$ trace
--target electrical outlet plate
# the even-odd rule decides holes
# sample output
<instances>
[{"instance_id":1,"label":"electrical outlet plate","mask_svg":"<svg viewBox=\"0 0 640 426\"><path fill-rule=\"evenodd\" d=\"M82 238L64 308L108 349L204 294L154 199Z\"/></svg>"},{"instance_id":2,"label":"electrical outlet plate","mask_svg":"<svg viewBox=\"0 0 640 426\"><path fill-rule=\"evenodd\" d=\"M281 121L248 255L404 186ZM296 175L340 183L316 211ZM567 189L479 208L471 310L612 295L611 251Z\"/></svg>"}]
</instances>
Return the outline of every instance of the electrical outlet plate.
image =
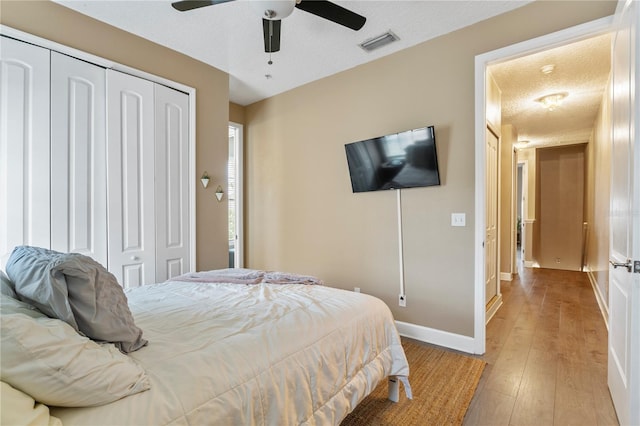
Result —
<instances>
[{"instance_id":1,"label":"electrical outlet plate","mask_svg":"<svg viewBox=\"0 0 640 426\"><path fill-rule=\"evenodd\" d=\"M399 294L399 306L402 307L406 307L406 295L402 294Z\"/></svg>"}]
</instances>

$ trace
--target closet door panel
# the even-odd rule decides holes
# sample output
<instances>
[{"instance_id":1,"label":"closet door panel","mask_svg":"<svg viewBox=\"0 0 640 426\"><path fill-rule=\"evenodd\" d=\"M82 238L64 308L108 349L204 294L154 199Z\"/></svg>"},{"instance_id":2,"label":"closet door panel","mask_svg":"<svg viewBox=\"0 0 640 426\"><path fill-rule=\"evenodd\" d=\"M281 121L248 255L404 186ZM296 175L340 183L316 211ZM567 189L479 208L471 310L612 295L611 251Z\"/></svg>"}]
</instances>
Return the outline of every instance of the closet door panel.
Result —
<instances>
[{"instance_id":1,"label":"closet door panel","mask_svg":"<svg viewBox=\"0 0 640 426\"><path fill-rule=\"evenodd\" d=\"M50 75L49 50L38 47L2 36L0 40L0 260L2 264L6 261L14 246L26 244L50 248L50 203L49 186L50 158L49 101Z\"/></svg>"},{"instance_id":2,"label":"closet door panel","mask_svg":"<svg viewBox=\"0 0 640 426\"><path fill-rule=\"evenodd\" d=\"M109 223L108 242L109 269L125 288L155 283L154 159L154 84L148 81L112 70L107 70L108 144L108 166L107 170L108 188L108 219Z\"/></svg>"},{"instance_id":3,"label":"closet door panel","mask_svg":"<svg viewBox=\"0 0 640 426\"><path fill-rule=\"evenodd\" d=\"M155 88L156 152L155 167L156 203L156 281L163 281L187 272L190 264L189 225L189 186L188 161L189 157L188 118L188 94L156 84Z\"/></svg>"},{"instance_id":4,"label":"closet door panel","mask_svg":"<svg viewBox=\"0 0 640 426\"><path fill-rule=\"evenodd\" d=\"M102 264L107 266L106 143L106 72L103 68L52 51L51 62L51 120L51 215L53 226L51 230L51 244L53 249L64 252L77 252L91 257Z\"/></svg>"}]
</instances>

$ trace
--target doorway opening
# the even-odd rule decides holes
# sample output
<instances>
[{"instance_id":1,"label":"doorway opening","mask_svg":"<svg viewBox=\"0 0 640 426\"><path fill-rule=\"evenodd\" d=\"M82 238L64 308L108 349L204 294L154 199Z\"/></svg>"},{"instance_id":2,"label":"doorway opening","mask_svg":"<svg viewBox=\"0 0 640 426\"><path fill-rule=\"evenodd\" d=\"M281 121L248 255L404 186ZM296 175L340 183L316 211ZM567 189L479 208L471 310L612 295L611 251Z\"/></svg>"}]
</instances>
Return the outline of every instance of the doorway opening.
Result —
<instances>
[{"instance_id":1,"label":"doorway opening","mask_svg":"<svg viewBox=\"0 0 640 426\"><path fill-rule=\"evenodd\" d=\"M243 126L236 123L229 123L228 142L229 146L228 149L229 153L227 173L228 219L229 264L229 268L241 268L244 266L242 226L243 222L242 198L243 150Z\"/></svg>"},{"instance_id":2,"label":"doorway opening","mask_svg":"<svg viewBox=\"0 0 640 426\"><path fill-rule=\"evenodd\" d=\"M523 231L524 229L524 224L525 198L524 191L526 187L523 182L526 175L525 162L517 162L516 189L516 258L517 270L519 270L523 263L524 259L524 240L525 236Z\"/></svg>"},{"instance_id":3,"label":"doorway opening","mask_svg":"<svg viewBox=\"0 0 640 426\"><path fill-rule=\"evenodd\" d=\"M475 263L474 274L475 278L474 327L474 352L483 354L485 350L486 322L487 315L485 303L486 299L485 279L487 262L485 250L485 233L487 221L487 180L485 138L488 108L487 103L487 91L486 87L488 68L495 65L515 59L607 33L611 31L611 17L601 19L503 48L476 56L475 80L476 100L475 141L476 139L475 166L476 175L475 220L476 224L475 237ZM534 223L527 223L527 207L524 213L524 250L525 267L529 254L528 250L532 242L527 228ZM530 172L529 179L535 177ZM535 165L535 160L530 166ZM521 141L516 139L516 143Z\"/></svg>"}]
</instances>

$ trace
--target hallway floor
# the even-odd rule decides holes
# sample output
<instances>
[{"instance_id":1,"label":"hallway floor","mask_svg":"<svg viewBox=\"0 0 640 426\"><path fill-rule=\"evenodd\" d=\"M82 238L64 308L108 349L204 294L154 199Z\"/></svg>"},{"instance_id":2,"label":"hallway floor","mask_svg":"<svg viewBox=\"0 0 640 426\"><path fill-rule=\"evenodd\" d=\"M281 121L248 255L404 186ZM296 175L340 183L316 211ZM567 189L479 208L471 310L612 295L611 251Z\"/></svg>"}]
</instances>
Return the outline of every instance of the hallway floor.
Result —
<instances>
[{"instance_id":1,"label":"hallway floor","mask_svg":"<svg viewBox=\"0 0 640 426\"><path fill-rule=\"evenodd\" d=\"M590 283L586 273L545 269L523 268L512 282L501 281L504 303L487 326L486 354L481 357L488 363L465 418L463 425L618 425L617 419L607 385L607 330Z\"/></svg>"}]
</instances>

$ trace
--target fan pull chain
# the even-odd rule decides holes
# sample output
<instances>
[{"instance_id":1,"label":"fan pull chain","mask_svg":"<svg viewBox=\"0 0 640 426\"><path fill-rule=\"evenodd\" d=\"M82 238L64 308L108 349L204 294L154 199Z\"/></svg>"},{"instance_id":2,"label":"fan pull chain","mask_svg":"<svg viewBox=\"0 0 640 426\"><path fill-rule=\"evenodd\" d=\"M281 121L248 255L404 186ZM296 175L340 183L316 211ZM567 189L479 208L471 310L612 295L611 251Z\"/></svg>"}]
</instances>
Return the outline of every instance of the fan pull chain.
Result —
<instances>
[{"instance_id":1,"label":"fan pull chain","mask_svg":"<svg viewBox=\"0 0 640 426\"><path fill-rule=\"evenodd\" d=\"M269 58L268 65L272 65L273 64L272 57L272 50L273 30L273 26L272 21L269 21Z\"/></svg>"}]
</instances>

